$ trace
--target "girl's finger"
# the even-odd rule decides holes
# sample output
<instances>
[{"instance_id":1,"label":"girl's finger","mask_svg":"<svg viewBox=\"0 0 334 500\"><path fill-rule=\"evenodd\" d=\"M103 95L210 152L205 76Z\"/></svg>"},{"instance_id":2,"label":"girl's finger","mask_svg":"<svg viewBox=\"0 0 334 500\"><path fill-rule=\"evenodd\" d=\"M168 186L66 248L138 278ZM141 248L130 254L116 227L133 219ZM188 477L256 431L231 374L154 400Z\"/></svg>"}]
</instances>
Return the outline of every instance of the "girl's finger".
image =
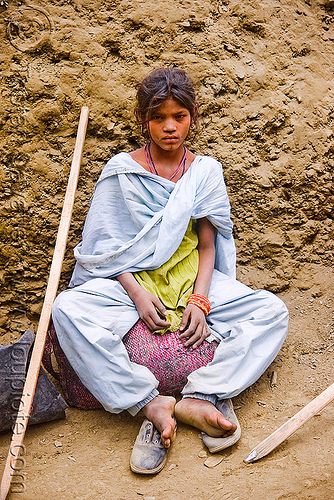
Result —
<instances>
[{"instance_id":1,"label":"girl's finger","mask_svg":"<svg viewBox=\"0 0 334 500\"><path fill-rule=\"evenodd\" d=\"M181 340L183 338L190 337L194 334L199 326L198 322L192 317L190 317L190 322L186 328L182 333L180 336ZM189 322L189 317L188 320Z\"/></svg>"},{"instance_id":2,"label":"girl's finger","mask_svg":"<svg viewBox=\"0 0 334 500\"><path fill-rule=\"evenodd\" d=\"M161 313L162 315L166 317L168 315L167 311L165 307L162 303L157 297L153 296L152 298L152 302Z\"/></svg>"},{"instance_id":3,"label":"girl's finger","mask_svg":"<svg viewBox=\"0 0 334 500\"><path fill-rule=\"evenodd\" d=\"M201 333L202 329L200 325L199 326L198 324L193 333L190 334L188 340L183 344L187 347L194 344L197 341L201 338Z\"/></svg>"},{"instance_id":4,"label":"girl's finger","mask_svg":"<svg viewBox=\"0 0 334 500\"><path fill-rule=\"evenodd\" d=\"M161 319L159 319L155 321L155 329L158 329L170 327L171 325L170 323Z\"/></svg>"},{"instance_id":5,"label":"girl's finger","mask_svg":"<svg viewBox=\"0 0 334 500\"><path fill-rule=\"evenodd\" d=\"M180 339L184 339L192 336L194 332L193 331L190 326L190 324L179 336Z\"/></svg>"},{"instance_id":6,"label":"girl's finger","mask_svg":"<svg viewBox=\"0 0 334 500\"><path fill-rule=\"evenodd\" d=\"M155 311L151 314L150 318L153 324L153 331L162 328L166 328L172 325L168 322L159 317L158 313L154 310Z\"/></svg>"},{"instance_id":7,"label":"girl's finger","mask_svg":"<svg viewBox=\"0 0 334 500\"><path fill-rule=\"evenodd\" d=\"M180 330L181 333L187 326L189 318L190 312L189 310L185 310L182 317L179 330Z\"/></svg>"},{"instance_id":8,"label":"girl's finger","mask_svg":"<svg viewBox=\"0 0 334 500\"><path fill-rule=\"evenodd\" d=\"M141 318L142 320L146 325L149 329L150 331L154 331L154 328L153 323L150 318Z\"/></svg>"},{"instance_id":9,"label":"girl's finger","mask_svg":"<svg viewBox=\"0 0 334 500\"><path fill-rule=\"evenodd\" d=\"M194 343L192 347L193 347L193 349L197 348L198 346L202 344L206 337L208 336L206 332L206 329L204 329L200 338Z\"/></svg>"}]
</instances>

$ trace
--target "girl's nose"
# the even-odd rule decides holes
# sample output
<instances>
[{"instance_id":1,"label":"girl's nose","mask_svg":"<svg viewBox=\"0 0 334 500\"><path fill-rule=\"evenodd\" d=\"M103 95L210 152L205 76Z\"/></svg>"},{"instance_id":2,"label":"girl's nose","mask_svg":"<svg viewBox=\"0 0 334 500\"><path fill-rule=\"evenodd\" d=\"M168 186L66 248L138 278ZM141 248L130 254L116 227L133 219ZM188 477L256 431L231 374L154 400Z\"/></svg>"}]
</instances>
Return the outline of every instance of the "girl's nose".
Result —
<instances>
[{"instance_id":1,"label":"girl's nose","mask_svg":"<svg viewBox=\"0 0 334 500\"><path fill-rule=\"evenodd\" d=\"M174 131L176 129L175 122L173 119L167 119L168 120L165 120L163 129L165 130L163 131Z\"/></svg>"}]
</instances>

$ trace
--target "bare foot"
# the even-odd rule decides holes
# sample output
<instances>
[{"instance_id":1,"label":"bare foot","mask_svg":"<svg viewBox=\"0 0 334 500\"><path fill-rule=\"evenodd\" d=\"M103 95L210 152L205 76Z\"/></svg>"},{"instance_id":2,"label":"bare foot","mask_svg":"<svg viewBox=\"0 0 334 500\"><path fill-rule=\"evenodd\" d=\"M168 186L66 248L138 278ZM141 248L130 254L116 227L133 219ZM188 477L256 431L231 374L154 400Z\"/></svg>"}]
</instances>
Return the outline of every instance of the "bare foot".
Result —
<instances>
[{"instance_id":1,"label":"bare foot","mask_svg":"<svg viewBox=\"0 0 334 500\"><path fill-rule=\"evenodd\" d=\"M212 437L221 437L233 434L236 429L236 425L228 421L223 415L211 402L193 398L184 398L175 405L175 417L182 422L197 428Z\"/></svg>"},{"instance_id":2,"label":"bare foot","mask_svg":"<svg viewBox=\"0 0 334 500\"><path fill-rule=\"evenodd\" d=\"M158 395L145 406L142 409L147 419L151 421L155 426L161 434L162 442L165 448L169 448L172 440L173 440L175 432L175 421L173 417L175 405L176 401L174 397Z\"/></svg>"}]
</instances>

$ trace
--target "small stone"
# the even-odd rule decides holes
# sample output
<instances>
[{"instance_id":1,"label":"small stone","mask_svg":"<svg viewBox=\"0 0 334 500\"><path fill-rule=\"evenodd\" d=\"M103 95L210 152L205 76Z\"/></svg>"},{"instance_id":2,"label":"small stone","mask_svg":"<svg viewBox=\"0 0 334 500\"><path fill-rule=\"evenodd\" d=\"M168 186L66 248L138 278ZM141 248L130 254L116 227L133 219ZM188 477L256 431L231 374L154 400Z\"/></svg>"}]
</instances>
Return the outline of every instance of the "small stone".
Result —
<instances>
[{"instance_id":1,"label":"small stone","mask_svg":"<svg viewBox=\"0 0 334 500\"><path fill-rule=\"evenodd\" d=\"M245 73L242 71L236 71L236 76L241 80L243 80L245 77Z\"/></svg>"},{"instance_id":2,"label":"small stone","mask_svg":"<svg viewBox=\"0 0 334 500\"><path fill-rule=\"evenodd\" d=\"M58 448L58 447L62 447L62 442L61 442L57 440L54 442L54 446Z\"/></svg>"},{"instance_id":3,"label":"small stone","mask_svg":"<svg viewBox=\"0 0 334 500\"><path fill-rule=\"evenodd\" d=\"M205 459L204 465L209 468L212 468L216 466L220 463L221 463L224 457L215 455L217 456L210 456L206 461Z\"/></svg>"},{"instance_id":4,"label":"small stone","mask_svg":"<svg viewBox=\"0 0 334 500\"><path fill-rule=\"evenodd\" d=\"M206 451L203 450L199 452L198 455L199 458L206 458L207 456L207 455Z\"/></svg>"},{"instance_id":5,"label":"small stone","mask_svg":"<svg viewBox=\"0 0 334 500\"><path fill-rule=\"evenodd\" d=\"M277 372L275 371L273 371L271 375L271 379L270 386L272 387L276 387L277 385Z\"/></svg>"},{"instance_id":6,"label":"small stone","mask_svg":"<svg viewBox=\"0 0 334 500\"><path fill-rule=\"evenodd\" d=\"M176 466L175 464L171 464L168 469L169 471L173 470Z\"/></svg>"},{"instance_id":7,"label":"small stone","mask_svg":"<svg viewBox=\"0 0 334 500\"><path fill-rule=\"evenodd\" d=\"M76 459L74 457L70 456L68 456L68 458L69 460L76 461Z\"/></svg>"}]
</instances>

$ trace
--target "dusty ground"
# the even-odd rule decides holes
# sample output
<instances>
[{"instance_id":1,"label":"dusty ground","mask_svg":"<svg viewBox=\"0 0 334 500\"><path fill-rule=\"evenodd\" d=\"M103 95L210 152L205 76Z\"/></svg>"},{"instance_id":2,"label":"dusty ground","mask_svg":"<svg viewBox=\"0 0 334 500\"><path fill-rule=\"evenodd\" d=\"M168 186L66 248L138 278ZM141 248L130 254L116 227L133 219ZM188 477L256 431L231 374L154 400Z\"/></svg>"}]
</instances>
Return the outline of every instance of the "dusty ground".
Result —
<instances>
[{"instance_id":1,"label":"dusty ground","mask_svg":"<svg viewBox=\"0 0 334 500\"><path fill-rule=\"evenodd\" d=\"M78 241L93 186L106 160L117 151L133 149L140 141L132 119L134 82L152 68L166 64L180 65L190 72L198 88L203 132L190 143L193 151L214 155L222 162L233 208L240 280L256 288L264 287L280 295L289 307L291 320L288 338L277 360L254 386L234 400L244 433L238 445L222 454L223 461L214 468L207 468L199 454L204 449L197 432L180 425L166 468L155 478L135 477L128 469L129 453L142 419L125 415L111 416L102 411L86 412L69 408L66 420L29 429L26 435L26 492L11 495L11 499L166 499L327 499L333 499L333 405L329 406L268 457L250 466L241 462L251 449L332 382L334 342L332 280L333 245L332 222L333 207L332 174L334 161L333 116L334 12L328 2L290 0L240 3L236 1L174 1L172 8L159 0L143 2L87 0L36 2L32 8L20 1L0 1L0 83L1 217L0 270L1 294L0 343L5 344L17 339L28 325L35 330L46 284L74 143L80 107L87 103L91 111L84 157L61 284L64 289L73 266L72 248ZM1 434L0 439L0 473L7 454L10 434ZM277 387L270 387L271 372L277 371Z\"/></svg>"},{"instance_id":2,"label":"dusty ground","mask_svg":"<svg viewBox=\"0 0 334 500\"><path fill-rule=\"evenodd\" d=\"M257 383L234 400L243 433L239 443L230 450L217 454L223 459L215 468L207 468L204 464L206 458L201 454L205 449L197 431L180 424L176 440L171 450L166 468L156 477L138 477L129 470L129 455L143 417L132 418L127 414L111 415L102 410L85 412L77 409L69 409L65 420L28 428L25 438L26 452L26 492L9 495L11 500L65 500L69 498L88 500L94 498L124 500L142 499L171 500L187 499L236 500L320 499L331 500L334 494L334 462L333 458L334 432L333 426L334 408L331 404L268 456L253 464L245 465L242 461L255 446L332 383L334 343L332 281L328 268L320 267L313 270L312 277L316 284L306 291L296 287L280 295L286 302L291 312L289 336L279 356ZM0 457L2 468L8 451L10 433L0 434ZM277 371L277 387L270 387L272 371ZM55 447L56 441L62 442L62 447Z\"/></svg>"}]
</instances>

